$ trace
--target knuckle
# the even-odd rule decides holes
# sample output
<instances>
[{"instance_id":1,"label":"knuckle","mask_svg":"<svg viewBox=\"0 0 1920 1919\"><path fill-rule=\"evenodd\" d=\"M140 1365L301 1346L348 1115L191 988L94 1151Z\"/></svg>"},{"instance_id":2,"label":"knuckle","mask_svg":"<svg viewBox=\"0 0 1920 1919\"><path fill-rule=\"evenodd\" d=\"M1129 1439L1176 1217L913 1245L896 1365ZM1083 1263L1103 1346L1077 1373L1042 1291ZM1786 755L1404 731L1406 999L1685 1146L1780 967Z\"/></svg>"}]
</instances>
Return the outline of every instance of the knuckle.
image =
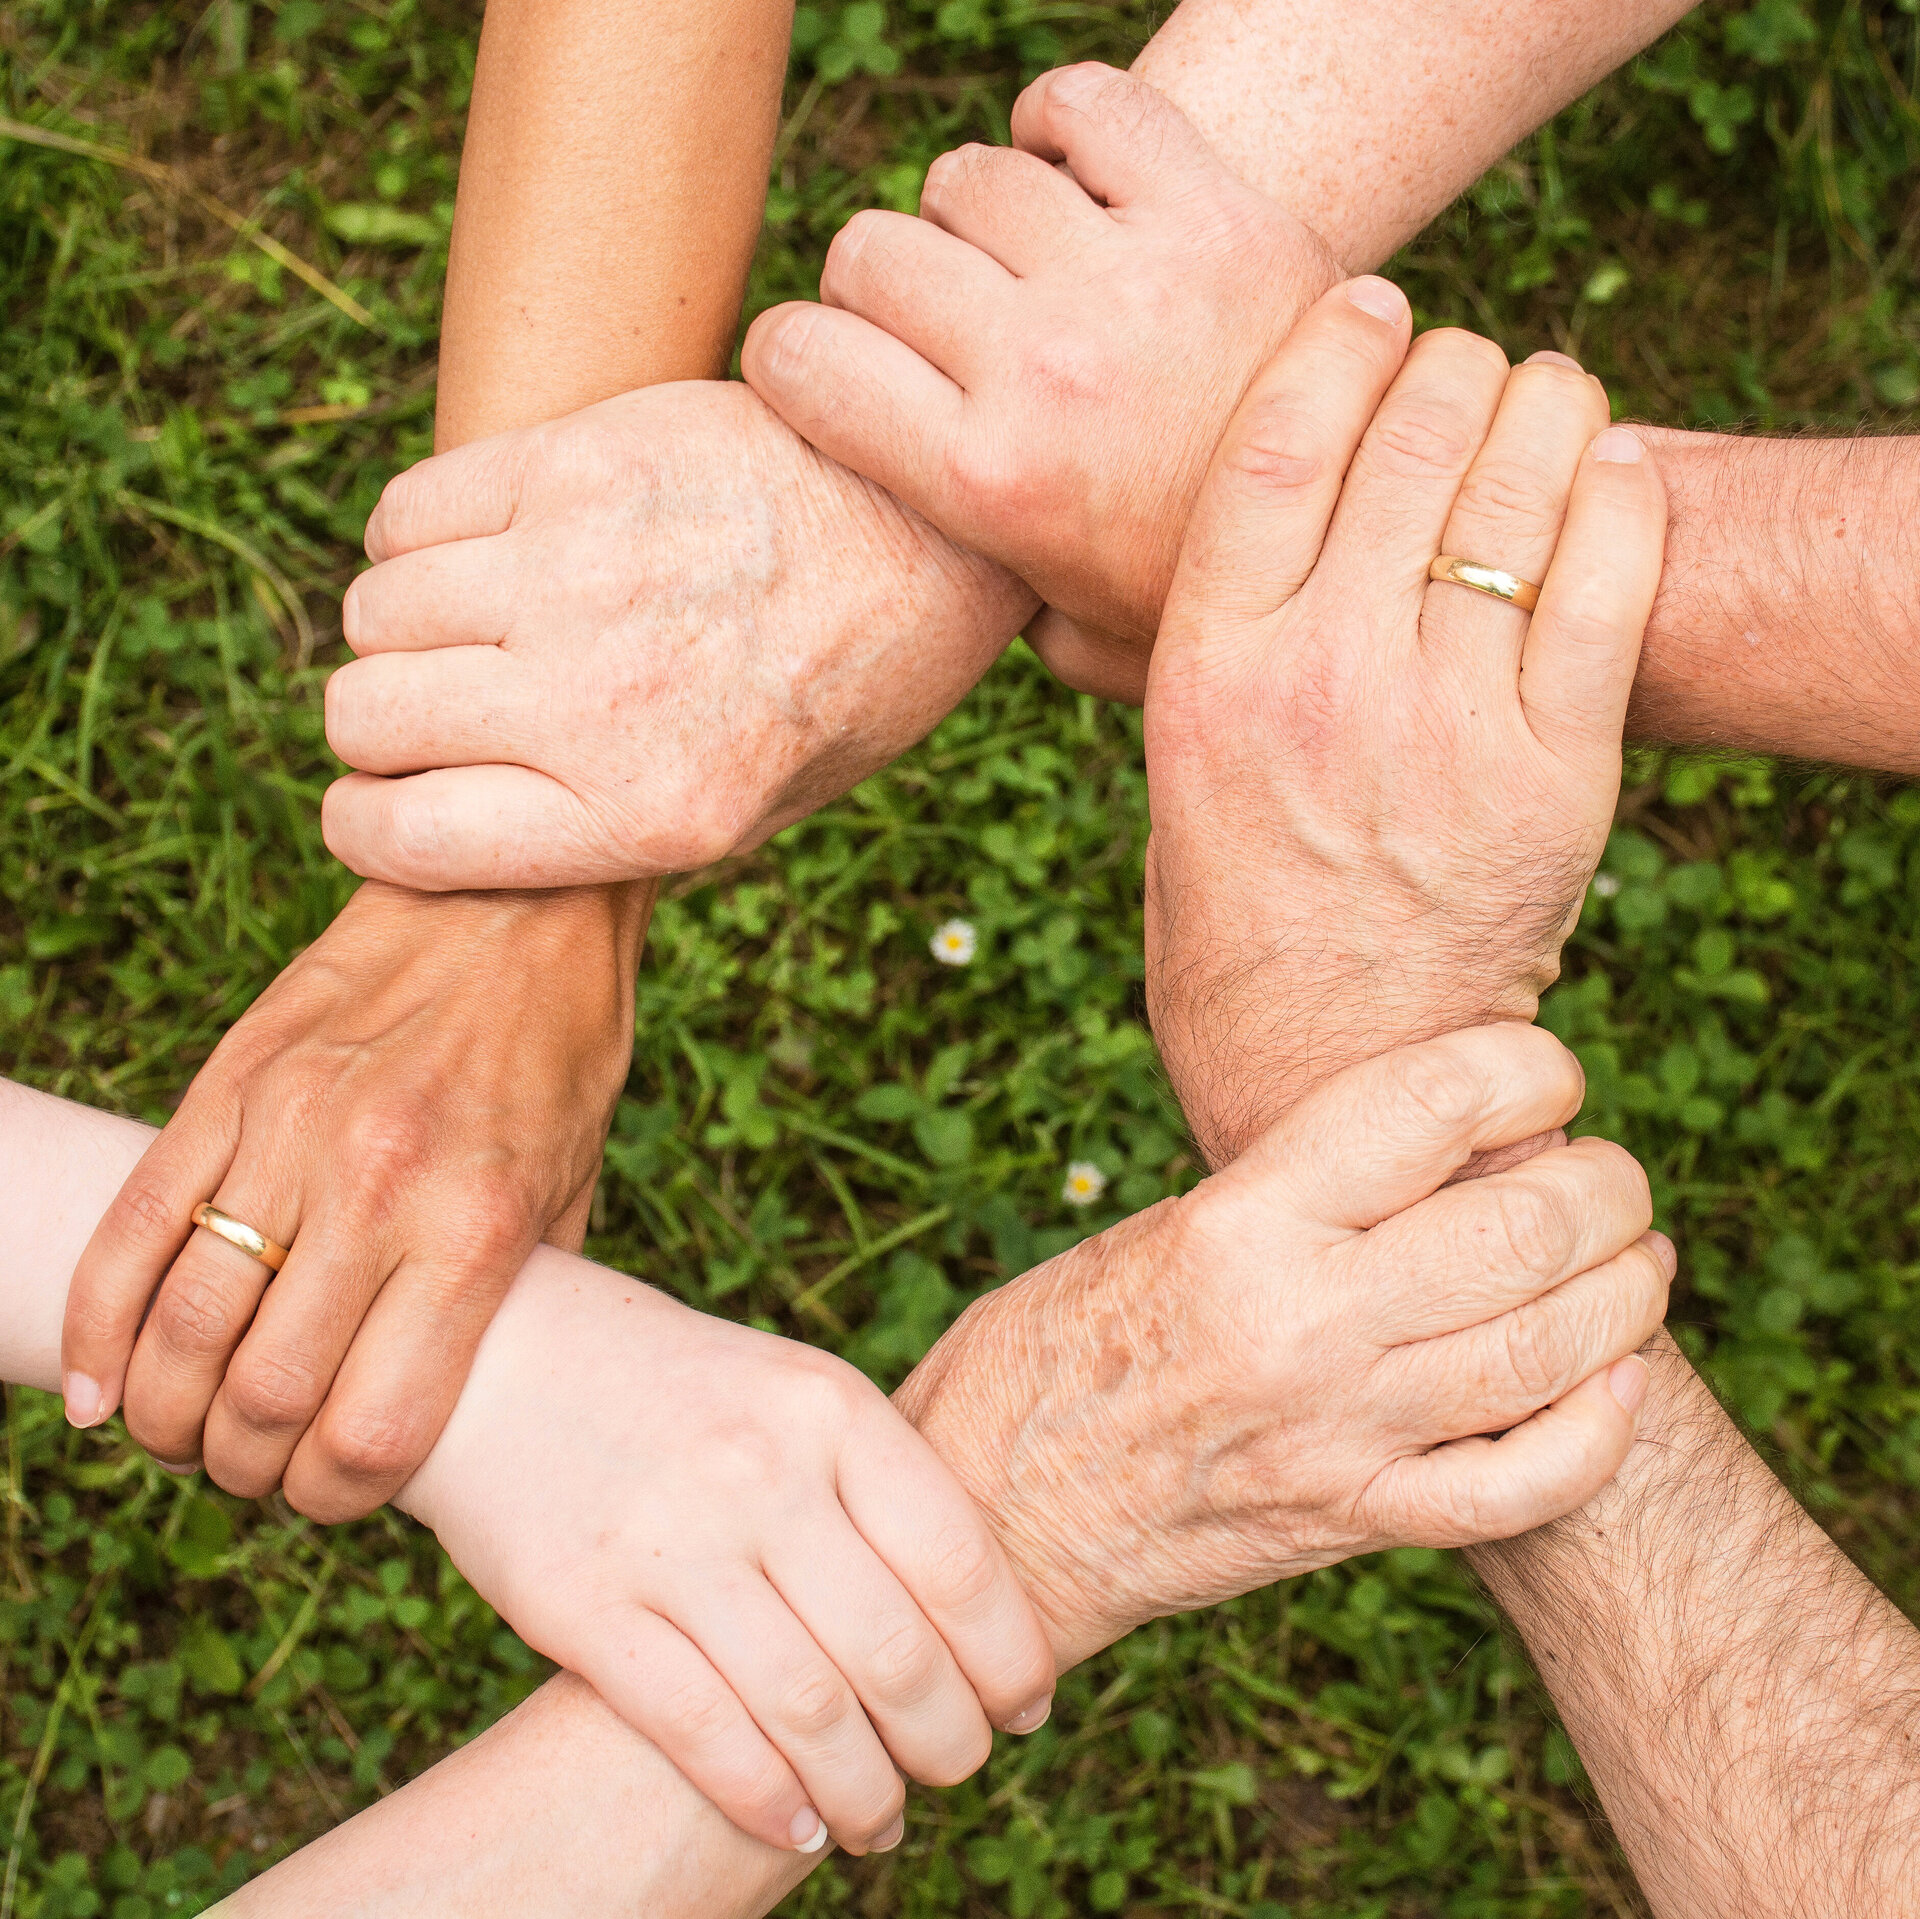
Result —
<instances>
[{"instance_id":1,"label":"knuckle","mask_svg":"<svg viewBox=\"0 0 1920 1919\"><path fill-rule=\"evenodd\" d=\"M969 1613L990 1600L998 1589L1000 1568L997 1551L983 1526L956 1526L946 1529L928 1544L927 1556L927 1584L930 1596L945 1608Z\"/></svg>"},{"instance_id":2,"label":"knuckle","mask_svg":"<svg viewBox=\"0 0 1920 1919\"><path fill-rule=\"evenodd\" d=\"M703 1458L703 1475L730 1497L759 1496L778 1476L782 1450L774 1434L762 1423L752 1418L737 1418L706 1437Z\"/></svg>"},{"instance_id":3,"label":"knuckle","mask_svg":"<svg viewBox=\"0 0 1920 1919\"><path fill-rule=\"evenodd\" d=\"M867 1656L869 1679L878 1696L889 1703L909 1705L925 1701L939 1689L949 1669L945 1646L925 1625L917 1621L904 1621L886 1630L870 1645Z\"/></svg>"},{"instance_id":4,"label":"knuckle","mask_svg":"<svg viewBox=\"0 0 1920 1919\"><path fill-rule=\"evenodd\" d=\"M320 1461L337 1478L369 1484L402 1481L411 1475L426 1451L414 1422L404 1414L385 1407L353 1405L325 1415L311 1436Z\"/></svg>"},{"instance_id":5,"label":"knuckle","mask_svg":"<svg viewBox=\"0 0 1920 1919\"><path fill-rule=\"evenodd\" d=\"M1366 441L1364 458L1385 476L1398 480L1424 481L1460 471L1473 450L1472 426L1462 409L1435 396L1408 396L1388 405L1376 419Z\"/></svg>"},{"instance_id":6,"label":"knuckle","mask_svg":"<svg viewBox=\"0 0 1920 1919\"><path fill-rule=\"evenodd\" d=\"M520 1193L504 1181L491 1180L480 1183L456 1210L458 1222L457 1242L461 1250L464 1268L492 1268L518 1262L518 1257L531 1249L538 1237L538 1227Z\"/></svg>"},{"instance_id":7,"label":"knuckle","mask_svg":"<svg viewBox=\"0 0 1920 1919\"><path fill-rule=\"evenodd\" d=\"M323 1397L323 1383L311 1368L274 1354L249 1355L231 1369L222 1390L229 1410L240 1423L255 1433L281 1436L306 1430Z\"/></svg>"},{"instance_id":8,"label":"knuckle","mask_svg":"<svg viewBox=\"0 0 1920 1919\"><path fill-rule=\"evenodd\" d=\"M399 871L416 874L434 874L444 860L451 840L451 822L437 783L405 779L384 791L384 836Z\"/></svg>"},{"instance_id":9,"label":"knuckle","mask_svg":"<svg viewBox=\"0 0 1920 1919\"><path fill-rule=\"evenodd\" d=\"M405 1093L388 1095L379 1105L358 1109L343 1123L340 1152L358 1187L390 1195L425 1170L432 1156L433 1124L424 1102Z\"/></svg>"},{"instance_id":10,"label":"knuckle","mask_svg":"<svg viewBox=\"0 0 1920 1919\"><path fill-rule=\"evenodd\" d=\"M179 1198L162 1183L136 1171L113 1201L111 1224L116 1237L126 1237L143 1247L169 1246L179 1242L188 1226Z\"/></svg>"},{"instance_id":11,"label":"knuckle","mask_svg":"<svg viewBox=\"0 0 1920 1919\"><path fill-rule=\"evenodd\" d=\"M1010 155L1003 150L972 141L939 155L930 165L923 183L921 203L923 211L959 198L967 198L990 186L998 169Z\"/></svg>"},{"instance_id":12,"label":"knuckle","mask_svg":"<svg viewBox=\"0 0 1920 1919\"><path fill-rule=\"evenodd\" d=\"M1501 1327L1503 1360L1511 1383L1525 1400L1543 1405L1555 1397L1564 1384L1561 1376L1563 1364L1549 1316L1536 1307L1523 1307L1507 1315Z\"/></svg>"},{"instance_id":13,"label":"knuckle","mask_svg":"<svg viewBox=\"0 0 1920 1919\"><path fill-rule=\"evenodd\" d=\"M161 1344L176 1356L193 1363L226 1358L240 1332L237 1304L225 1288L210 1276L194 1271L176 1272L165 1282L150 1314L149 1327Z\"/></svg>"},{"instance_id":14,"label":"knuckle","mask_svg":"<svg viewBox=\"0 0 1920 1919\"><path fill-rule=\"evenodd\" d=\"M1466 477L1457 500L1457 509L1475 517L1535 523L1558 517L1559 501L1546 475L1535 465L1523 459L1495 456L1479 459Z\"/></svg>"},{"instance_id":15,"label":"knuckle","mask_svg":"<svg viewBox=\"0 0 1920 1919\"><path fill-rule=\"evenodd\" d=\"M1479 1113L1484 1102L1480 1080L1470 1066L1445 1047L1413 1047L1394 1054L1388 1073L1388 1095L1397 1108L1426 1125L1445 1138L1464 1133Z\"/></svg>"},{"instance_id":16,"label":"knuckle","mask_svg":"<svg viewBox=\"0 0 1920 1919\"><path fill-rule=\"evenodd\" d=\"M833 237L823 264L821 287L823 297L833 297L850 290L850 284L861 276L860 268L872 265L872 248L883 240L889 217L880 209L867 208L856 211Z\"/></svg>"},{"instance_id":17,"label":"knuckle","mask_svg":"<svg viewBox=\"0 0 1920 1919\"><path fill-rule=\"evenodd\" d=\"M851 1696L837 1670L820 1663L811 1663L788 1677L778 1699L778 1722L800 1739L812 1742L824 1739L841 1725L851 1708Z\"/></svg>"},{"instance_id":18,"label":"knuckle","mask_svg":"<svg viewBox=\"0 0 1920 1919\"><path fill-rule=\"evenodd\" d=\"M1574 1226L1560 1197L1546 1185L1523 1177L1510 1183L1502 1182L1495 1186L1495 1223L1506 1259L1517 1269L1545 1282L1557 1279L1565 1271L1574 1251Z\"/></svg>"},{"instance_id":19,"label":"knuckle","mask_svg":"<svg viewBox=\"0 0 1920 1919\"><path fill-rule=\"evenodd\" d=\"M1293 496L1313 487L1327 476L1332 459L1324 434L1287 399L1259 407L1247 432L1235 439L1223 456L1223 465L1238 477L1271 492Z\"/></svg>"},{"instance_id":20,"label":"knuckle","mask_svg":"<svg viewBox=\"0 0 1920 1919\"><path fill-rule=\"evenodd\" d=\"M660 1695L656 1705L657 1726L662 1742L671 1750L703 1754L720 1745L737 1727L737 1713L730 1694L703 1679L688 1679L670 1687Z\"/></svg>"}]
</instances>

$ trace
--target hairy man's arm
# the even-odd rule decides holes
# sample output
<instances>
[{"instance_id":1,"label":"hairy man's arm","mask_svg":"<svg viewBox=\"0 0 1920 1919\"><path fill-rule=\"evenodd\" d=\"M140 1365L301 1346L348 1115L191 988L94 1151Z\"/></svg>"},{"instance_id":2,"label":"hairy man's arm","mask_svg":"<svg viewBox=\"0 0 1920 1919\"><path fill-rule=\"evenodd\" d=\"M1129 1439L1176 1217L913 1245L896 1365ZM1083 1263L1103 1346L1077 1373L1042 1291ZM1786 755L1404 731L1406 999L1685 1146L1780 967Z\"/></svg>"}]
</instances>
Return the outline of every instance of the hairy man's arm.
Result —
<instances>
[{"instance_id":1,"label":"hairy man's arm","mask_svg":"<svg viewBox=\"0 0 1920 1919\"><path fill-rule=\"evenodd\" d=\"M1653 1908L1664 1919L1848 1919L1907 1911L1920 1896L1920 1632L1854 1568L1754 1453L1670 1339L1661 1334L1644 1353L1652 1371L1635 1449L1613 1484L1578 1514L1507 1543L1470 1549L1469 1560L1522 1632Z\"/></svg>"}]
</instances>

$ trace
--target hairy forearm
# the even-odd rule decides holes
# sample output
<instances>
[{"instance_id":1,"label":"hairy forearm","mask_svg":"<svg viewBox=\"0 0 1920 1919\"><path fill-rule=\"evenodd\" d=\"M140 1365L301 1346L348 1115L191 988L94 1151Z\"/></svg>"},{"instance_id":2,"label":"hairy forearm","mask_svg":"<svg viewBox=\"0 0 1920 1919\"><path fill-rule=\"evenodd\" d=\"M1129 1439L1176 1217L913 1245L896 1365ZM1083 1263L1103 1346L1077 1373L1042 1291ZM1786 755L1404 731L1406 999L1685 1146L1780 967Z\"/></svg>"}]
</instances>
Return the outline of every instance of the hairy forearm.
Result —
<instances>
[{"instance_id":1,"label":"hairy forearm","mask_svg":"<svg viewBox=\"0 0 1920 1919\"><path fill-rule=\"evenodd\" d=\"M436 443L440 448L562 415L618 393L664 381L713 377L725 372L759 225L785 67L793 0L490 0L485 17L459 185L443 326Z\"/></svg>"},{"instance_id":2,"label":"hairy forearm","mask_svg":"<svg viewBox=\"0 0 1920 1919\"><path fill-rule=\"evenodd\" d=\"M1459 0L1445 7L1414 7L1390 0L1185 0L1135 63L1134 71L1174 99L1232 168L1319 232L1350 272L1375 267L1420 230L1514 144L1673 24L1688 10L1687 0Z\"/></svg>"},{"instance_id":3,"label":"hairy forearm","mask_svg":"<svg viewBox=\"0 0 1920 1919\"><path fill-rule=\"evenodd\" d=\"M1580 1513L1520 1539L1473 1550L1471 1562L1522 1632L1655 1911L1665 1919L1837 1919L1902 1910L1920 1876L1920 1633L1860 1575L1757 1458L1670 1339L1660 1336L1646 1352L1653 1373L1634 1451L1611 1487Z\"/></svg>"},{"instance_id":4,"label":"hairy forearm","mask_svg":"<svg viewBox=\"0 0 1920 1919\"><path fill-rule=\"evenodd\" d=\"M1764 439L1646 430L1666 481L1670 510L1666 569L1643 649L1629 725L1637 737L1847 763L1907 774L1920 771L1920 532L1912 507L1920 492L1920 438Z\"/></svg>"},{"instance_id":5,"label":"hairy forearm","mask_svg":"<svg viewBox=\"0 0 1920 1919\"><path fill-rule=\"evenodd\" d=\"M1666 580L1645 640L1629 731L1636 738L1840 762L1902 773L1920 772L1920 546L1911 504L1920 488L1920 440L1770 440L1652 431L1671 513ZM1317 0L1186 0L1134 67L1177 102L1235 170L1317 230L1350 270L1378 267L1518 140L1666 29L1687 10L1674 0L1540 6L1529 0L1484 0L1424 11L1374 0L1340 9L1340 32L1328 32Z\"/></svg>"}]
</instances>

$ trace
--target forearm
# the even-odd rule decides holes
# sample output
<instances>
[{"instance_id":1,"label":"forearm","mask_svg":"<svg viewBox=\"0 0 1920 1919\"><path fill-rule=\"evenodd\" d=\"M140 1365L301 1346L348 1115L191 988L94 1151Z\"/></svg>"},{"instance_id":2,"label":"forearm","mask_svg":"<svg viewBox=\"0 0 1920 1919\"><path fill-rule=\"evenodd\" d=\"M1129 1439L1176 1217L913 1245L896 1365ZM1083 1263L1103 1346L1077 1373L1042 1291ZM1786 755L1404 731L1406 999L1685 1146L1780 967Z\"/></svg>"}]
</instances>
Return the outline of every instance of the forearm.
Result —
<instances>
[{"instance_id":1,"label":"forearm","mask_svg":"<svg viewBox=\"0 0 1920 1919\"><path fill-rule=\"evenodd\" d=\"M1754 1454L1672 1342L1662 1334L1647 1351L1653 1372L1634 1450L1614 1483L1582 1512L1519 1539L1473 1550L1469 1558L1525 1637L1654 1910L1665 1919L1802 1919L1900 1910L1920 1871L1920 1634L1857 1572Z\"/></svg>"},{"instance_id":2,"label":"forearm","mask_svg":"<svg viewBox=\"0 0 1920 1919\"><path fill-rule=\"evenodd\" d=\"M756 1919L804 1877L818 1859L751 1842L693 1789L659 1751L617 1717L583 1681L563 1673L487 1732L387 1798L283 1862L218 1908L223 1919L295 1919L295 1915L377 1915L389 1919L487 1919L506 1911L527 1919L577 1919L582 1913L629 1912L659 1919Z\"/></svg>"},{"instance_id":3,"label":"forearm","mask_svg":"<svg viewBox=\"0 0 1920 1919\"><path fill-rule=\"evenodd\" d=\"M1184 0L1132 69L1174 99L1234 171L1319 232L1349 272L1377 267L1523 137L1663 32L1688 10L1687 0L1578 0L1546 7L1533 0L1467 0L1445 7L1411 7L1388 0Z\"/></svg>"},{"instance_id":4,"label":"forearm","mask_svg":"<svg viewBox=\"0 0 1920 1919\"><path fill-rule=\"evenodd\" d=\"M443 324L436 444L440 448L551 418L646 384L724 374L759 226L790 33L790 0L492 0L486 10L459 184Z\"/></svg>"},{"instance_id":5,"label":"forearm","mask_svg":"<svg viewBox=\"0 0 1920 1919\"><path fill-rule=\"evenodd\" d=\"M1629 724L1635 737L1853 764L1905 774L1920 771L1920 539L1913 508L1920 491L1920 438L1763 439L1642 430L1659 459L1671 506L1667 558L1660 594L1644 643Z\"/></svg>"},{"instance_id":6,"label":"forearm","mask_svg":"<svg viewBox=\"0 0 1920 1919\"><path fill-rule=\"evenodd\" d=\"M1911 508L1920 480L1915 440L1767 440L1657 431L1646 436L1659 458L1671 512L1666 581L1645 638L1629 731L1638 738L1833 761L1908 774L1920 769L1919 537ZM1525 0L1474 0L1466 7L1414 10L1382 3L1328 7L1323 0L1185 0L1134 67L1177 102L1236 171L1317 230L1350 270L1379 266L1525 134L1661 33L1687 10L1673 0L1540 7Z\"/></svg>"},{"instance_id":7,"label":"forearm","mask_svg":"<svg viewBox=\"0 0 1920 1919\"><path fill-rule=\"evenodd\" d=\"M581 1681L562 1675L486 1735L235 1896L232 1914L385 1913L485 1918L504 1909L556 1919L613 1908L713 1919L764 1912L816 1861L746 1839ZM10 1195L9 1231L0 1249L0 1378L49 1390L58 1385L61 1323L71 1270L100 1216L153 1136L149 1127L0 1081L0 1188ZM624 1288L632 1284L558 1252L538 1252L487 1336L474 1372L479 1391L510 1357L516 1315L541 1310L541 1289L575 1282ZM420 1477L432 1486L441 1450Z\"/></svg>"}]
</instances>

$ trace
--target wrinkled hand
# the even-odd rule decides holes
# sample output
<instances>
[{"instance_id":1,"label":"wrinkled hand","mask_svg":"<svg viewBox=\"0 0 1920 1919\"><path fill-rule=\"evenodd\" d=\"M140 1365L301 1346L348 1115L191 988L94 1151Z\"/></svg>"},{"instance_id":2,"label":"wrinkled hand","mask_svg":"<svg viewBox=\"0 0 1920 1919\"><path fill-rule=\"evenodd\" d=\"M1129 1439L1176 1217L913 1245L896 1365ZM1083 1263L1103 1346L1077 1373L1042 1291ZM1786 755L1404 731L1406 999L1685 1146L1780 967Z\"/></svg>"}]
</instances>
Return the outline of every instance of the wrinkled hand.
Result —
<instances>
[{"instance_id":1,"label":"wrinkled hand","mask_svg":"<svg viewBox=\"0 0 1920 1919\"><path fill-rule=\"evenodd\" d=\"M1671 1244L1652 1232L1646 1179L1624 1150L1592 1139L1547 1150L1517 1169L1439 1189L1474 1156L1563 1125L1579 1109L1584 1083L1572 1055L1541 1030L1510 1025L1451 1035L1353 1067L1313 1092L1226 1171L1083 1244L970 1307L895 1398L986 1511L1051 1628L1063 1668L1152 1617L1199 1607L1357 1553L1399 1545L1453 1546L1520 1533L1575 1509L1610 1478L1629 1450L1647 1369L1630 1354L1660 1325L1674 1264Z\"/></svg>"},{"instance_id":2,"label":"wrinkled hand","mask_svg":"<svg viewBox=\"0 0 1920 1919\"><path fill-rule=\"evenodd\" d=\"M1028 1731L1044 1719L1054 1680L1047 1639L987 1525L950 1473L869 1381L843 1362L802 1345L701 1314L616 1274L544 1253L531 1262L502 1307L439 1446L400 1501L432 1527L458 1567L532 1645L583 1676L745 1830L773 1845L811 1851L826 1835L857 1852L896 1843L903 1791L895 1764L925 1783L954 1784L985 1762L993 1723Z\"/></svg>"},{"instance_id":3,"label":"wrinkled hand","mask_svg":"<svg viewBox=\"0 0 1920 1919\"><path fill-rule=\"evenodd\" d=\"M1323 297L1255 382L1224 438L1191 525L1152 661L1144 728L1152 828L1146 863L1147 1001L1170 1077L1208 1160L1223 1164L1319 1077L1405 1040L1497 1018L1532 1019L1603 847L1617 798L1625 708L1662 564L1665 496L1633 432L1609 427L1604 391L1560 355L1543 355L1511 372L1496 346L1460 331L1429 332L1410 348L1406 302L1383 280L1361 279ZM1535 614L1427 574L1441 552L1504 569L1542 587Z\"/></svg>"},{"instance_id":4,"label":"wrinkled hand","mask_svg":"<svg viewBox=\"0 0 1920 1919\"><path fill-rule=\"evenodd\" d=\"M94 1232L68 1295L62 1359L69 1416L84 1426L106 1419L123 1395L129 1432L160 1459L186 1468L199 1459L227 1491L260 1497L282 1483L294 1507L329 1523L371 1511L409 1477L433 1444L501 1294L541 1236L577 1247L632 1044L634 975L646 901L630 894L424 898L370 883L227 1033ZM292 1250L279 1275L189 1221L205 1199Z\"/></svg>"},{"instance_id":5,"label":"wrinkled hand","mask_svg":"<svg viewBox=\"0 0 1920 1919\"><path fill-rule=\"evenodd\" d=\"M955 548L878 489L820 457L740 384L697 382L646 388L548 425L469 445L421 464L389 484L367 530L374 567L354 582L343 605L346 636L360 657L334 674L326 690L329 743L357 772L328 791L322 819L329 847L355 871L423 888L558 885L693 870L754 844L852 786L917 741L962 698L1032 610L1032 597L1000 570Z\"/></svg>"},{"instance_id":6,"label":"wrinkled hand","mask_svg":"<svg viewBox=\"0 0 1920 1919\"><path fill-rule=\"evenodd\" d=\"M1028 631L1033 646L1071 686L1136 702L1188 514L1221 433L1246 387L1303 311L1338 275L1331 253L1314 233L1233 175L1174 105L1147 82L1089 63L1041 76L1021 96L1011 117L1015 148L961 147L929 168L918 219L878 210L856 214L832 243L821 281L822 306L793 302L760 315L746 337L741 367L756 391L823 452L877 481L958 541L1019 573L1052 609Z\"/></svg>"}]
</instances>

